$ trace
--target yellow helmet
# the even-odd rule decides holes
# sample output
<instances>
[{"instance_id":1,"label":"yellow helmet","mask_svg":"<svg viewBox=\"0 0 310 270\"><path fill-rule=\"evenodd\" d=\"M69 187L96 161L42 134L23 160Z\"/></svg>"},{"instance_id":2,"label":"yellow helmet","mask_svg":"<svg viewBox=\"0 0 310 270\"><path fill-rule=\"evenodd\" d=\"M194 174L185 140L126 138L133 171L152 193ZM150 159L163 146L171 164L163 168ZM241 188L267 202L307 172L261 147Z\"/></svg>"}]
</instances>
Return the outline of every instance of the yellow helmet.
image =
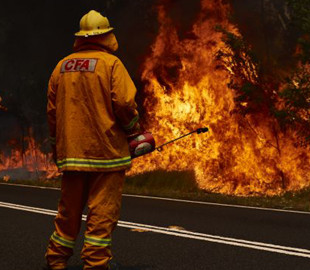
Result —
<instances>
[{"instance_id":1,"label":"yellow helmet","mask_svg":"<svg viewBox=\"0 0 310 270\"><path fill-rule=\"evenodd\" d=\"M111 32L114 28L110 27L110 25L108 19L100 14L100 13L94 10L90 10L86 15L84 15L80 21L80 31L76 33L75 32L75 36L83 36L85 37L99 35L105 34Z\"/></svg>"}]
</instances>

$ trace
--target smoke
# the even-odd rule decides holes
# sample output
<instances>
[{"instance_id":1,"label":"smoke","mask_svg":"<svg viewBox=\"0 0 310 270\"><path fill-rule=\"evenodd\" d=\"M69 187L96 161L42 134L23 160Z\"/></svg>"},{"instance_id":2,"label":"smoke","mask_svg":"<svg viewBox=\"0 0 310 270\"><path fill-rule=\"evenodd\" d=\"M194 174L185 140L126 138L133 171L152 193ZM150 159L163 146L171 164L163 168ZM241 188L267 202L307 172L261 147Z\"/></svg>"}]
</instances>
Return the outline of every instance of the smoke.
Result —
<instances>
[{"instance_id":1,"label":"smoke","mask_svg":"<svg viewBox=\"0 0 310 270\"><path fill-rule=\"evenodd\" d=\"M232 17L247 42L249 42L252 46L254 51L263 67L264 73L276 76L280 75L283 71L285 76L287 70L293 66L293 61L292 57L296 46L297 35L298 35L292 25L290 11L285 0L253 0L249 1L237 0L232 0L233 13Z\"/></svg>"},{"instance_id":2,"label":"smoke","mask_svg":"<svg viewBox=\"0 0 310 270\"><path fill-rule=\"evenodd\" d=\"M201 0L194 0L190 1L184 0L159 0L157 3L165 8L168 17L172 20L180 40L187 38L195 38L192 33L192 25L196 20L201 8Z\"/></svg>"}]
</instances>

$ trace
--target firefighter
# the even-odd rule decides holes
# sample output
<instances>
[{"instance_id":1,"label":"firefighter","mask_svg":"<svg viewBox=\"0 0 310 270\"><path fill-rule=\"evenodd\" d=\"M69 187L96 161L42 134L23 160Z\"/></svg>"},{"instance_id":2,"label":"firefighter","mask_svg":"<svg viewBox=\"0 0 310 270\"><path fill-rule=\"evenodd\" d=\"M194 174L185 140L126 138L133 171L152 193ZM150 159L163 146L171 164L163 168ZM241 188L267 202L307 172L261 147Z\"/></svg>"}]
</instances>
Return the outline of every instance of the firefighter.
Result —
<instances>
[{"instance_id":1,"label":"firefighter","mask_svg":"<svg viewBox=\"0 0 310 270\"><path fill-rule=\"evenodd\" d=\"M59 62L50 77L48 88L48 102L47 109L50 137L57 166L63 174L61 188L61 197L58 207L58 213L55 219L55 230L50 239L45 257L47 261L47 269L66 269L67 261L72 254L76 239L80 229L83 207L87 205L88 211L84 241L81 257L84 263L84 269L109 269L109 262L112 258L111 249L111 235L118 221L121 203L122 189L126 170L131 164L131 159L128 148L127 137L139 131L137 106L135 102L136 89L126 69L120 60L112 54L118 47L118 43L107 18L93 10L82 17L80 24L80 31L75 34L74 52Z\"/></svg>"}]
</instances>

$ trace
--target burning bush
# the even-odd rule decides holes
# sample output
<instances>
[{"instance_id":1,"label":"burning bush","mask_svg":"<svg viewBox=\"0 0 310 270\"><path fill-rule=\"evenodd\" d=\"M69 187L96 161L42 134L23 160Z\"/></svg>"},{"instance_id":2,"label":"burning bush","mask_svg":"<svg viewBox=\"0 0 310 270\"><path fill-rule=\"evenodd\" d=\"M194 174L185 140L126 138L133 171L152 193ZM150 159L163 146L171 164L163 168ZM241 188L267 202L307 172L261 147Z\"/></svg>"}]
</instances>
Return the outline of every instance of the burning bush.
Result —
<instances>
[{"instance_id":1,"label":"burning bush","mask_svg":"<svg viewBox=\"0 0 310 270\"><path fill-rule=\"evenodd\" d=\"M297 136L296 131L282 130L274 114L279 98L279 81L273 81L261 74L258 63L254 61L249 48L245 45L237 27L228 21L230 6L224 1L210 1L202 0L200 13L192 29L191 38L180 38L172 20L168 16L164 4L158 8L160 26L159 33L154 43L152 53L145 62L142 77L146 85L144 92L146 97L144 102L145 116L145 126L154 133L158 143L162 143L169 137L176 137L202 125L211 127L210 137L198 137L179 142L167 149L161 154L154 153L146 158L135 161L131 174L135 174L155 170L182 171L193 170L199 186L204 189L221 193L243 195L266 194L270 195L280 193L285 190L295 190L308 186L309 172L309 155L307 150L294 147Z\"/></svg>"}]
</instances>

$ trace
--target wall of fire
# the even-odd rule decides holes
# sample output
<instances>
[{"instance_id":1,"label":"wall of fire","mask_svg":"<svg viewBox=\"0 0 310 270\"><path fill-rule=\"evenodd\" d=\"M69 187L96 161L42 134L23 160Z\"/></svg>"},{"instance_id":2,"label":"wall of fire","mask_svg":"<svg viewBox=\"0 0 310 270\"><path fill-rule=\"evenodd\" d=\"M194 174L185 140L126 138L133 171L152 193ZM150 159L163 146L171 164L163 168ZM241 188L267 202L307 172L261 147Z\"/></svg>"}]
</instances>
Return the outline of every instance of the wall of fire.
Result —
<instances>
[{"instance_id":1,"label":"wall of fire","mask_svg":"<svg viewBox=\"0 0 310 270\"><path fill-rule=\"evenodd\" d=\"M29 137L33 139L43 153L49 152L45 111L46 103L46 87L49 76L57 62L63 57L70 53L74 39L73 35L78 29L78 23L81 16L91 9L95 9L108 16L120 43L120 49L117 54L124 62L139 89L138 102L142 104L144 97L142 90L143 86L141 79L141 66L151 51L151 47L157 35L160 23L157 19L156 5L163 4L173 22L180 40L191 38L190 30L200 11L201 0L109 0L105 1L99 0L84 1L80 0L52 1L20 1L14 0L3 3L0 13L0 97L2 98L0 110L0 147L1 157L12 154L12 150L25 151L32 142ZM252 45L264 64L266 70L273 71L272 65L287 66L290 62L287 52L293 50L294 36L289 27L289 12L286 8L284 0L230 0L233 9L231 19L236 24L247 41Z\"/></svg>"}]
</instances>

